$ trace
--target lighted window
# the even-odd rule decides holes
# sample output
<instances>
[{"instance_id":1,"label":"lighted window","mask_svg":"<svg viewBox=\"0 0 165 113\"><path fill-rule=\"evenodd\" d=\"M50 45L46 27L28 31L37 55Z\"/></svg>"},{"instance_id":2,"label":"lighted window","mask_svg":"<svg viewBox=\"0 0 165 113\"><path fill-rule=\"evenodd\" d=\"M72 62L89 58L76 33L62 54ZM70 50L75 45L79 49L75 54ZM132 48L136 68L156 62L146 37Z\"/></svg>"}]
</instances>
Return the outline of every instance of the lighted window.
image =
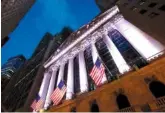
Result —
<instances>
[{"instance_id":1,"label":"lighted window","mask_svg":"<svg viewBox=\"0 0 165 113\"><path fill-rule=\"evenodd\" d=\"M146 1L147 0L140 0L139 3L139 5L143 5Z\"/></svg>"},{"instance_id":2,"label":"lighted window","mask_svg":"<svg viewBox=\"0 0 165 113\"><path fill-rule=\"evenodd\" d=\"M159 9L159 10L164 11L165 11L165 5L162 5Z\"/></svg>"},{"instance_id":3,"label":"lighted window","mask_svg":"<svg viewBox=\"0 0 165 113\"><path fill-rule=\"evenodd\" d=\"M133 6L132 8L131 6L131 10L135 11L136 9L137 11L137 7Z\"/></svg>"},{"instance_id":4,"label":"lighted window","mask_svg":"<svg viewBox=\"0 0 165 113\"><path fill-rule=\"evenodd\" d=\"M156 3L152 3L147 6L151 8L152 8L156 6L158 4Z\"/></svg>"},{"instance_id":5,"label":"lighted window","mask_svg":"<svg viewBox=\"0 0 165 113\"><path fill-rule=\"evenodd\" d=\"M142 11L141 9L139 13L142 14L144 14L148 11L144 9L142 9Z\"/></svg>"},{"instance_id":6,"label":"lighted window","mask_svg":"<svg viewBox=\"0 0 165 113\"><path fill-rule=\"evenodd\" d=\"M123 6L127 6L128 4L129 3L124 3Z\"/></svg>"},{"instance_id":7,"label":"lighted window","mask_svg":"<svg viewBox=\"0 0 165 113\"><path fill-rule=\"evenodd\" d=\"M160 14L153 12L147 16L151 17L149 18L154 18Z\"/></svg>"}]
</instances>

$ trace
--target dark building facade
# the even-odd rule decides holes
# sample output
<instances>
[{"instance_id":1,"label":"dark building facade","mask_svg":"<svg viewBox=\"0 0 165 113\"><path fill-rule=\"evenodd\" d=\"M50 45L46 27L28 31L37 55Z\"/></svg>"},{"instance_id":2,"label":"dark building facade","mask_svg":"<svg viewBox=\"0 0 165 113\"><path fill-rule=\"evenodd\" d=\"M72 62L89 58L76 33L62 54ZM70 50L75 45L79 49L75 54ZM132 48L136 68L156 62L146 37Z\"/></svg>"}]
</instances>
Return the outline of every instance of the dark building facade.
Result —
<instances>
[{"instance_id":1,"label":"dark building facade","mask_svg":"<svg viewBox=\"0 0 165 113\"><path fill-rule=\"evenodd\" d=\"M1 25L2 29L1 34L1 41L4 42L5 42L5 37L9 35L17 26L18 25L20 20L21 20L31 7L34 4L35 0L1 0L1 9L2 7L1 12L2 10L1 15L2 13L1 18Z\"/></svg>"},{"instance_id":2,"label":"dark building facade","mask_svg":"<svg viewBox=\"0 0 165 113\"><path fill-rule=\"evenodd\" d=\"M63 44L55 52L44 64L45 71L43 73L44 76L38 92L37 94L41 97L44 103L40 109L33 110L36 111L45 110L49 112L108 112L117 111L124 112L131 111L129 112L140 111L165 111L165 91L165 73L164 68L165 62L164 53L165 45L156 40L156 38L144 32L140 29L125 19L122 15L118 7L114 6L96 17L89 23L83 26L75 32L71 34ZM98 57L105 68L105 74L101 80L102 86L96 86L91 76L90 77L91 70L95 64ZM53 92L57 86L60 82L60 80L64 80L66 87L66 93L61 102L57 105L53 105L50 97ZM29 110L32 110L29 105Z\"/></svg>"},{"instance_id":3,"label":"dark building facade","mask_svg":"<svg viewBox=\"0 0 165 113\"><path fill-rule=\"evenodd\" d=\"M155 39L164 44L165 44L165 39L162 37L165 37L164 33L165 25L164 19L165 17L165 1L163 0L95 0L96 2L96 3L102 12L103 12L109 8L111 8L114 4L118 6L123 16L130 22L139 28L143 31L152 36L156 38Z\"/></svg>"},{"instance_id":4,"label":"dark building facade","mask_svg":"<svg viewBox=\"0 0 165 113\"><path fill-rule=\"evenodd\" d=\"M34 81L35 81L39 68L42 67L43 64L42 63L43 61L48 60L48 56L50 57L55 50L57 50L57 49L64 40L61 40L61 35L60 33L54 36L47 32L36 48L32 56L20 70L15 74L15 78L13 77L9 84L2 94L3 97L2 102L2 103L6 110L11 111L16 111L22 109L22 108L27 100L27 98L28 96ZM47 57L45 57L45 54L47 54Z\"/></svg>"},{"instance_id":5,"label":"dark building facade","mask_svg":"<svg viewBox=\"0 0 165 113\"><path fill-rule=\"evenodd\" d=\"M8 36L4 37L3 41L2 39L1 42L2 40L1 44L1 48L7 41L8 43L9 37Z\"/></svg>"},{"instance_id":6,"label":"dark building facade","mask_svg":"<svg viewBox=\"0 0 165 113\"><path fill-rule=\"evenodd\" d=\"M23 66L26 61L26 58L22 55L18 55L20 56L16 56L9 59L8 60L2 67L1 70L1 79L2 77L1 84L1 91L3 91L3 90L6 86L10 80L11 78L16 72L17 71L21 68L22 64Z\"/></svg>"},{"instance_id":7,"label":"dark building facade","mask_svg":"<svg viewBox=\"0 0 165 113\"><path fill-rule=\"evenodd\" d=\"M1 70L1 75L4 76L8 76L6 77L11 78L14 73L25 63L26 59L23 55L19 55L19 56L12 57L9 59L8 60L2 67Z\"/></svg>"}]
</instances>

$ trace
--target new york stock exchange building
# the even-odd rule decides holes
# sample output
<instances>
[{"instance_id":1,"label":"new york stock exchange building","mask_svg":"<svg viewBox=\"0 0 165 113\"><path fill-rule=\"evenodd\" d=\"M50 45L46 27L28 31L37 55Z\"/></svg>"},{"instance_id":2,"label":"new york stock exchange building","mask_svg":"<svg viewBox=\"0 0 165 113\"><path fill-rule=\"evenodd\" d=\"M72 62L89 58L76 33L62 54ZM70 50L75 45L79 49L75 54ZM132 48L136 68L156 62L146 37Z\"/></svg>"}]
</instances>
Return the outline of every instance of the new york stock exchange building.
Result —
<instances>
[{"instance_id":1,"label":"new york stock exchange building","mask_svg":"<svg viewBox=\"0 0 165 113\"><path fill-rule=\"evenodd\" d=\"M117 6L115 6L94 18L91 22L83 26L75 32L70 35L67 39L49 59L45 62L44 67L46 69L42 83L38 94L43 103L40 108L50 112L99 112L120 111L124 112L133 111L165 111L165 67L164 46L153 37L147 34L126 20L120 12ZM97 86L90 74L98 59L104 67L104 74L101 80L101 85ZM64 81L63 86L66 86L63 93L57 93L53 96L60 97L55 100L59 102L55 105L51 98L52 94L57 88L60 90L60 85L61 81ZM100 76L97 72L96 75Z\"/></svg>"}]
</instances>

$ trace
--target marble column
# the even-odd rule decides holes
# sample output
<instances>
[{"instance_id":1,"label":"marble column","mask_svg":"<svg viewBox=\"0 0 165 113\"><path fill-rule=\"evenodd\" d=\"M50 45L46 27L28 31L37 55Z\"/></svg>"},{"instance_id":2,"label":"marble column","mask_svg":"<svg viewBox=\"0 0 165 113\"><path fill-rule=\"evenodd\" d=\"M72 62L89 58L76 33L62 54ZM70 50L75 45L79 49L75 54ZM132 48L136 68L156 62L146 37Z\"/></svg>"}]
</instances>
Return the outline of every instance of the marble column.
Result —
<instances>
[{"instance_id":1,"label":"marble column","mask_svg":"<svg viewBox=\"0 0 165 113\"><path fill-rule=\"evenodd\" d=\"M119 20L119 21L114 24L117 29L130 43L139 53L140 55L141 53L141 56L147 60L150 60L151 59L153 55L155 55L165 49L163 45L159 42L157 41L153 38L142 31L129 22L123 18Z\"/></svg>"},{"instance_id":2,"label":"marble column","mask_svg":"<svg viewBox=\"0 0 165 113\"><path fill-rule=\"evenodd\" d=\"M51 101L50 97L54 90L54 87L57 74L57 70L56 69L52 69L53 73L52 71L52 75L50 81L48 90L45 103L44 106L45 109L47 109L51 103Z\"/></svg>"},{"instance_id":3,"label":"marble column","mask_svg":"<svg viewBox=\"0 0 165 113\"><path fill-rule=\"evenodd\" d=\"M44 106L44 104L45 102L48 89L51 76L52 75L48 72L47 71L44 75L44 77L39 91L39 95L40 97L43 101L44 102L42 106L40 107L43 108Z\"/></svg>"},{"instance_id":4,"label":"marble column","mask_svg":"<svg viewBox=\"0 0 165 113\"><path fill-rule=\"evenodd\" d=\"M106 32L103 36L103 39L108 48L113 59L118 69L121 74L130 70L130 67L129 66L124 59L119 51L115 45L112 41L111 39L107 34Z\"/></svg>"},{"instance_id":5,"label":"marble column","mask_svg":"<svg viewBox=\"0 0 165 113\"><path fill-rule=\"evenodd\" d=\"M65 64L61 64L58 77L56 86L58 86L58 84L59 84L62 79L63 81L64 71Z\"/></svg>"},{"instance_id":6,"label":"marble column","mask_svg":"<svg viewBox=\"0 0 165 113\"><path fill-rule=\"evenodd\" d=\"M68 99L72 99L73 93L74 95L74 71L73 66L74 66L73 62L73 58L69 59L68 69L67 80L67 86L66 97L67 101Z\"/></svg>"},{"instance_id":7,"label":"marble column","mask_svg":"<svg viewBox=\"0 0 165 113\"><path fill-rule=\"evenodd\" d=\"M85 92L88 91L88 79L87 74L85 61L84 56L84 51L80 51L79 56L79 69L80 83L80 88L81 92Z\"/></svg>"},{"instance_id":8,"label":"marble column","mask_svg":"<svg viewBox=\"0 0 165 113\"><path fill-rule=\"evenodd\" d=\"M93 64L95 65L97 58L99 58L99 56L98 52L94 43L91 44L92 56ZM104 75L101 83L103 83L107 82L107 78L106 75Z\"/></svg>"}]
</instances>

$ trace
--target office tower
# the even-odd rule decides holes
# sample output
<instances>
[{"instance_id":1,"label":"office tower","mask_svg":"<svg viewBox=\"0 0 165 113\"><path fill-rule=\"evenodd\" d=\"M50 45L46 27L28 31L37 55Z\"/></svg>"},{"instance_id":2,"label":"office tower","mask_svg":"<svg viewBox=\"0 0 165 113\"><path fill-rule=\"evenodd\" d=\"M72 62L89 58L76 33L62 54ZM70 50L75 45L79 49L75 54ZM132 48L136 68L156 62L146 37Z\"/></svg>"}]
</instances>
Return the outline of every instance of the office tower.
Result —
<instances>
[{"instance_id":1,"label":"office tower","mask_svg":"<svg viewBox=\"0 0 165 113\"><path fill-rule=\"evenodd\" d=\"M68 27L64 27L60 33L58 33L54 36L49 33L46 33L39 43L31 57L21 69L16 73L14 78L9 82L9 84L2 94L3 100L2 98L2 102L3 108L4 108L8 111L21 111L26 101L33 84L35 81L35 79L38 83L39 80L38 79L36 80L37 74L40 68L44 67L43 66L42 62L45 62L52 54L61 44L66 38L62 36L70 35L68 34L71 33L72 30Z\"/></svg>"},{"instance_id":2,"label":"office tower","mask_svg":"<svg viewBox=\"0 0 165 113\"><path fill-rule=\"evenodd\" d=\"M96 0L96 3L102 12L104 12L107 8L111 8L115 3L118 6L122 14L125 18L127 20L143 31L152 36L157 40L163 44L165 44L164 34L165 24L164 20L165 16L165 1L163 0Z\"/></svg>"},{"instance_id":3,"label":"office tower","mask_svg":"<svg viewBox=\"0 0 165 113\"><path fill-rule=\"evenodd\" d=\"M2 92L10 80L13 75L23 66L26 61L26 59L23 55L19 55L14 57L9 58L7 62L2 66L1 71L1 92Z\"/></svg>"},{"instance_id":4,"label":"office tower","mask_svg":"<svg viewBox=\"0 0 165 113\"><path fill-rule=\"evenodd\" d=\"M1 0L1 6L2 10L1 19L2 29L1 34L2 32L1 37L1 41L4 42L5 42L5 37L7 37L18 25L20 21L29 10L33 4L34 4L35 0Z\"/></svg>"},{"instance_id":5,"label":"office tower","mask_svg":"<svg viewBox=\"0 0 165 113\"><path fill-rule=\"evenodd\" d=\"M164 69L165 65L164 49L165 49L164 45L160 42L154 37L146 33L125 19L117 6L114 6L99 15L95 18L89 23L83 26L75 32L71 34L63 44L58 48L61 51L56 51L44 64L45 72L42 73L44 77L38 91L35 95L39 95L42 99L44 103L41 110L45 110L51 112L102 112L119 111L123 112L132 111L164 111L165 101L164 103L165 95L165 73ZM98 87L95 85L93 80L90 75L91 71L95 64L98 57L105 68L105 73L101 81L102 85ZM64 80L66 85L67 89L66 93L61 102L57 105L53 105L50 96L57 86L60 80ZM29 105L29 111L33 111L32 110Z\"/></svg>"}]
</instances>

